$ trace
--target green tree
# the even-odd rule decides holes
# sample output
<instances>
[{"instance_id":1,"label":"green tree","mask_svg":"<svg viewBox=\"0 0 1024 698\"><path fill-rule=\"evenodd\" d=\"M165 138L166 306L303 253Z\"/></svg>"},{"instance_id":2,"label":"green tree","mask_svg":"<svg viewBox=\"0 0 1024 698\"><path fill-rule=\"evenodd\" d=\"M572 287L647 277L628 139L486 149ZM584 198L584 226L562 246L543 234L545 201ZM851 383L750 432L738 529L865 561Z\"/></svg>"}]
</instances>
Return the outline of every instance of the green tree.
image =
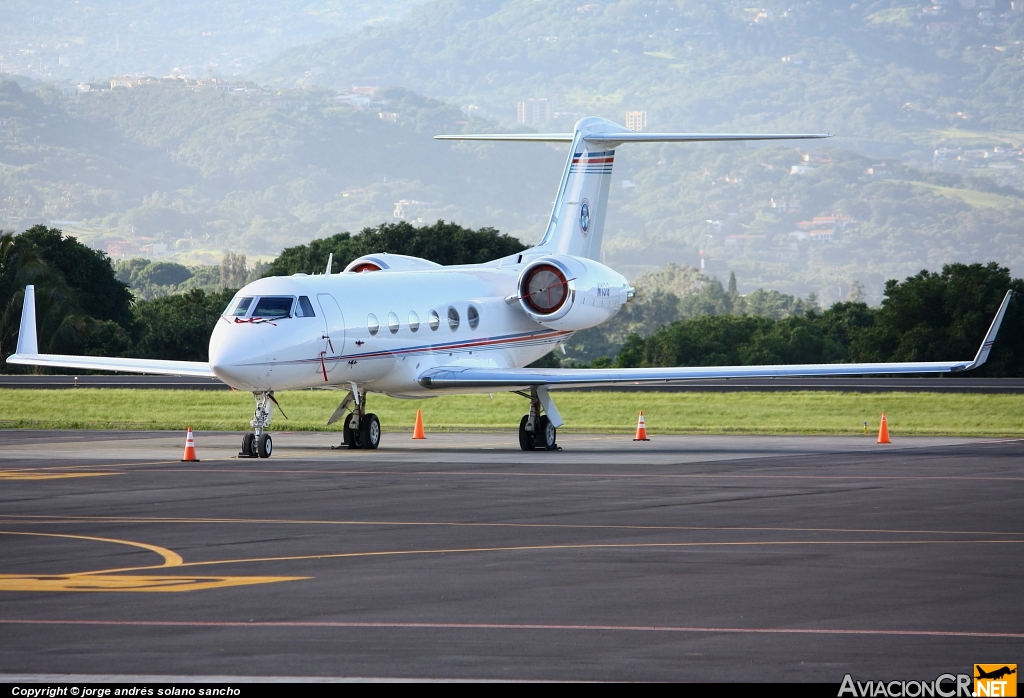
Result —
<instances>
[{"instance_id":1,"label":"green tree","mask_svg":"<svg viewBox=\"0 0 1024 698\"><path fill-rule=\"evenodd\" d=\"M194 289L184 294L167 296L137 303L134 309L135 318L140 334L134 348L136 356L145 358L192 361L207 361L210 336L220 316L235 293L235 289L226 289L220 292L208 294L200 289Z\"/></svg>"},{"instance_id":2,"label":"green tree","mask_svg":"<svg viewBox=\"0 0 1024 698\"><path fill-rule=\"evenodd\" d=\"M482 228L477 231L440 220L430 226L415 227L405 221L397 223L386 223L374 228L366 228L359 234L341 233L328 238L314 240L307 244L285 249L266 272L268 276L290 275L298 272L311 273L324 273L329 254L334 254L332 271L338 273L353 260L363 255L382 252L420 257L444 265L480 263L517 253L526 248L521 242L492 228Z\"/></svg>"},{"instance_id":3,"label":"green tree","mask_svg":"<svg viewBox=\"0 0 1024 698\"><path fill-rule=\"evenodd\" d=\"M104 252L91 249L71 236L64 236L60 230L37 224L16 237L16 244L42 261L53 271L60 274L72 294L76 304L83 314L99 320L111 320L125 328L131 327L132 319L131 305L132 296L126 284L116 278L111 262Z\"/></svg>"},{"instance_id":4,"label":"green tree","mask_svg":"<svg viewBox=\"0 0 1024 698\"><path fill-rule=\"evenodd\" d=\"M850 345L856 361L938 361L973 357L995 313L1007 290L1014 290L1019 296L1010 305L988 362L975 376L1024 376L1024 280L1011 278L1009 269L992 262L987 264L946 264L940 272L923 271L901 283L891 279L886 283L884 299L872 326L861 333Z\"/></svg>"},{"instance_id":5,"label":"green tree","mask_svg":"<svg viewBox=\"0 0 1024 698\"><path fill-rule=\"evenodd\" d=\"M134 285L143 286L147 285L160 286L179 285L192 277L192 272L183 265L171 262L158 262L151 263L139 271L136 276Z\"/></svg>"}]
</instances>

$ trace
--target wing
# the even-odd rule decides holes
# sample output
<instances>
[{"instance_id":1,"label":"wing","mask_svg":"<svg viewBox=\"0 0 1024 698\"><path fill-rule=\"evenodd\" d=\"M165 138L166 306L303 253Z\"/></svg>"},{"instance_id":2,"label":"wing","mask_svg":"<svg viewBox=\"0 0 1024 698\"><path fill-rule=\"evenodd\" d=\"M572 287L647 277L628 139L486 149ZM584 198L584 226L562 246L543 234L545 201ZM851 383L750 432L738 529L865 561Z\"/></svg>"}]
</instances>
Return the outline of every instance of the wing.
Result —
<instances>
[{"instance_id":1,"label":"wing","mask_svg":"<svg viewBox=\"0 0 1024 698\"><path fill-rule=\"evenodd\" d=\"M208 363L199 362L105 357L42 354L38 352L35 315L34 286L28 285L25 290L23 309L16 353L7 358L7 363L12 364L67 368L195 377L216 377Z\"/></svg>"},{"instance_id":2,"label":"wing","mask_svg":"<svg viewBox=\"0 0 1024 698\"><path fill-rule=\"evenodd\" d=\"M433 368L420 375L419 383L427 389L471 389L500 388L512 390L543 386L554 388L590 387L629 384L639 385L676 382L696 379L807 376L828 376L894 374L951 373L971 370L984 364L988 357L1013 292L1008 290L973 361L837 364L808 364L786 365L650 368L616 369L583 369L475 368L454 366Z\"/></svg>"}]
</instances>

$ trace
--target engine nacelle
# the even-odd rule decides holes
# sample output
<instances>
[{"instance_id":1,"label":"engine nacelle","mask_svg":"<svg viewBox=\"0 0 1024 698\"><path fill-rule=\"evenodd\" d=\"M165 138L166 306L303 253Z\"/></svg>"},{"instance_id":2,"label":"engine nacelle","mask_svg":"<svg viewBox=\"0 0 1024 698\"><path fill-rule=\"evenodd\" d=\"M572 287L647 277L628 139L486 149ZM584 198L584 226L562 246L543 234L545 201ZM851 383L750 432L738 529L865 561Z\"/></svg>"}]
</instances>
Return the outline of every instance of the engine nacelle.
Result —
<instances>
[{"instance_id":1,"label":"engine nacelle","mask_svg":"<svg viewBox=\"0 0 1024 698\"><path fill-rule=\"evenodd\" d=\"M440 267L437 263L424 259L411 256L385 253L376 253L359 257L347 265L343 272L353 272L357 273L379 271L409 271L423 269L434 269Z\"/></svg>"},{"instance_id":2,"label":"engine nacelle","mask_svg":"<svg viewBox=\"0 0 1024 698\"><path fill-rule=\"evenodd\" d=\"M592 260L568 256L544 256L531 261L520 274L517 284L517 296L513 297L533 320L553 329L576 331L595 326L611 318L632 295L633 290L624 277L606 266Z\"/></svg>"}]
</instances>

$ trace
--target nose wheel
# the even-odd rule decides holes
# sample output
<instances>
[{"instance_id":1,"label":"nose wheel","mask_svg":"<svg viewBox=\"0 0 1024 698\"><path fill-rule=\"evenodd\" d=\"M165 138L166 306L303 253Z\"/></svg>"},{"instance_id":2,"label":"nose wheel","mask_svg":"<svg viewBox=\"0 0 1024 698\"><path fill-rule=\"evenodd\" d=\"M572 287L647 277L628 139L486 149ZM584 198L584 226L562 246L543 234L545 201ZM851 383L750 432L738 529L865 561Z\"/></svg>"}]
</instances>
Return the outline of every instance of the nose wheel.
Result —
<instances>
[{"instance_id":1,"label":"nose wheel","mask_svg":"<svg viewBox=\"0 0 1024 698\"><path fill-rule=\"evenodd\" d=\"M252 458L267 458L271 457L273 450L273 444L271 434L264 432L258 436L254 433L249 433L244 435L242 441L242 448L238 455L239 457Z\"/></svg>"},{"instance_id":2,"label":"nose wheel","mask_svg":"<svg viewBox=\"0 0 1024 698\"><path fill-rule=\"evenodd\" d=\"M273 451L273 444L271 436L265 430L269 425L272 413L270 404L273 398L270 392L254 393L256 406L251 424L255 431L243 435L241 449L237 457L244 458L269 458Z\"/></svg>"}]
</instances>

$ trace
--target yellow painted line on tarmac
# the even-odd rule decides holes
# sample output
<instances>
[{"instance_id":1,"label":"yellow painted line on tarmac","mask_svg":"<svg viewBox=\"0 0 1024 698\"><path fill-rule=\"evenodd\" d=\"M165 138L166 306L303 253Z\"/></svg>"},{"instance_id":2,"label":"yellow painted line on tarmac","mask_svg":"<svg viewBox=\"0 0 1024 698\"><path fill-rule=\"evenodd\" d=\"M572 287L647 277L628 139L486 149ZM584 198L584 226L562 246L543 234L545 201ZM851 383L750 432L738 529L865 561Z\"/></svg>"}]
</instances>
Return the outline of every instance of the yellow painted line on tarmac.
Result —
<instances>
[{"instance_id":1,"label":"yellow painted line on tarmac","mask_svg":"<svg viewBox=\"0 0 1024 698\"><path fill-rule=\"evenodd\" d=\"M1024 531L1011 531L1003 532L923 529L906 529L738 526L670 526L623 524L578 524L444 521L370 520L227 518L216 517L90 516L0 514L0 522L32 524L88 524L99 523L122 524L216 524L370 526L451 527L517 528L538 529L674 531L837 533L912 534L992 536L1024 536Z\"/></svg>"},{"instance_id":2,"label":"yellow painted line on tarmac","mask_svg":"<svg viewBox=\"0 0 1024 698\"><path fill-rule=\"evenodd\" d=\"M90 536L67 534L8 531L0 531L0 535L28 536L85 540L139 548L153 552L162 557L164 562L160 565L152 566L147 568L160 567L171 567L180 566L183 562L182 557L169 549L146 543L117 539ZM89 574L88 571L76 574Z\"/></svg>"},{"instance_id":3,"label":"yellow painted line on tarmac","mask_svg":"<svg viewBox=\"0 0 1024 698\"><path fill-rule=\"evenodd\" d=\"M116 472L45 472L37 470L0 470L0 480L7 481L31 481L106 476L124 474Z\"/></svg>"},{"instance_id":4,"label":"yellow painted line on tarmac","mask_svg":"<svg viewBox=\"0 0 1024 698\"><path fill-rule=\"evenodd\" d=\"M77 535L28 532L0 531L0 535L16 535L74 539L124 545L154 552L163 558L163 564L136 568L90 571L60 575L0 574L0 591L69 592L178 592L237 586L301 580L309 577L261 576L140 575L115 574L134 569L157 569L181 567L184 563L181 556L166 548L146 543L117 539Z\"/></svg>"},{"instance_id":5,"label":"yellow painted line on tarmac","mask_svg":"<svg viewBox=\"0 0 1024 698\"><path fill-rule=\"evenodd\" d=\"M0 591L63 592L180 592L308 579L307 577L232 576L216 577L168 576L103 574L88 573L67 575L28 575L0 574Z\"/></svg>"},{"instance_id":6,"label":"yellow painted line on tarmac","mask_svg":"<svg viewBox=\"0 0 1024 698\"><path fill-rule=\"evenodd\" d=\"M1024 539L1008 540L977 540L898 540L824 541L804 540L792 541L742 541L706 542L623 543L562 544L460 548L371 551L233 559L202 561L183 563L182 567L186 567L309 560L450 554L463 553L488 553L579 550L618 550L662 548L667 549L723 547L745 547L883 545L942 545L1019 544L1024 543ZM110 572L143 571L152 567L114 569Z\"/></svg>"}]
</instances>

